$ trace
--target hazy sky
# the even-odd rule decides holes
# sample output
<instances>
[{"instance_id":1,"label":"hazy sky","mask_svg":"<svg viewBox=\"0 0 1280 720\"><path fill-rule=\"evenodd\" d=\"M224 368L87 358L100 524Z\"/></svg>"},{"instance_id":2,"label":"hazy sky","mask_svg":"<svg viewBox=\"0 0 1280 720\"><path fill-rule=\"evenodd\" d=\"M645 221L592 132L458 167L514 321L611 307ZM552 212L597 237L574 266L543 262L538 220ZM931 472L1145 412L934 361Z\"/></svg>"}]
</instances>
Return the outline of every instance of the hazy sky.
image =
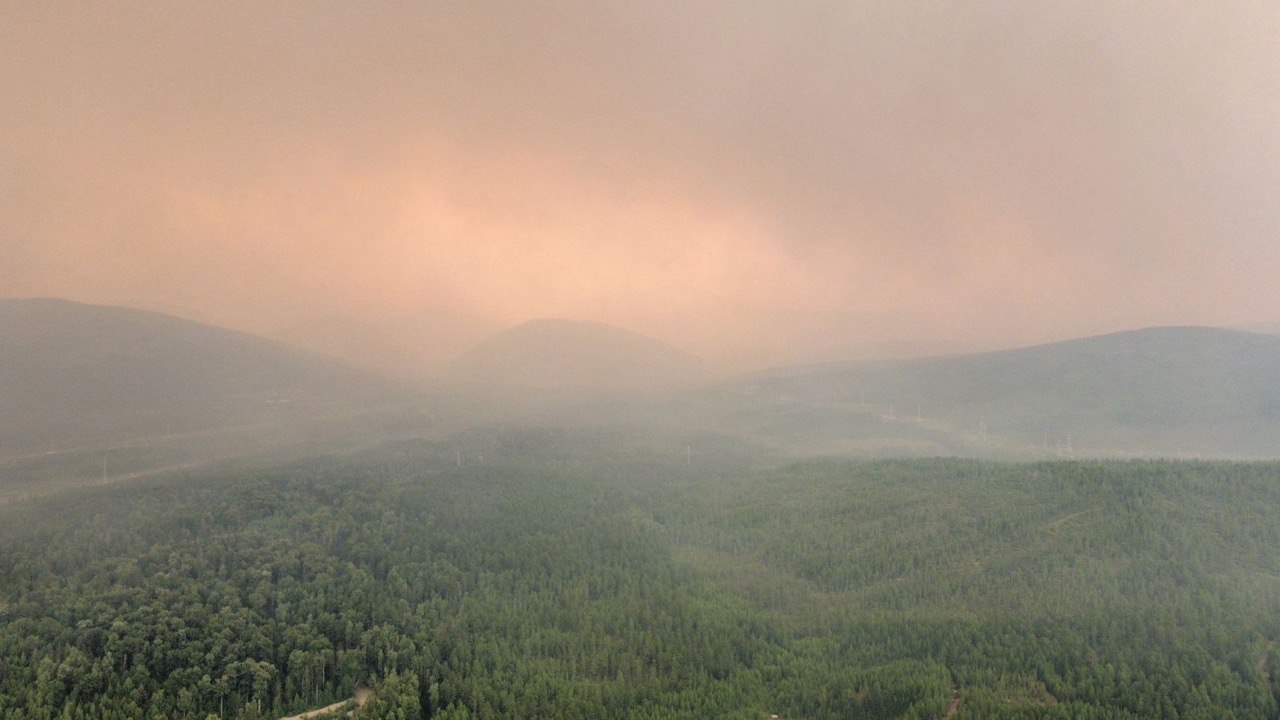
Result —
<instances>
[{"instance_id":1,"label":"hazy sky","mask_svg":"<svg viewBox=\"0 0 1280 720\"><path fill-rule=\"evenodd\" d=\"M0 296L50 296L147 307L267 334L325 334L365 325L425 335L433 354L446 354L484 333L532 317L572 317L617 323L739 367L863 352L888 342L964 348L1009 345L1156 324L1226 324L1280 317L1280 2L982 2L553 2L277 3L255 2L78 3L9 2L0 12Z\"/></svg>"}]
</instances>

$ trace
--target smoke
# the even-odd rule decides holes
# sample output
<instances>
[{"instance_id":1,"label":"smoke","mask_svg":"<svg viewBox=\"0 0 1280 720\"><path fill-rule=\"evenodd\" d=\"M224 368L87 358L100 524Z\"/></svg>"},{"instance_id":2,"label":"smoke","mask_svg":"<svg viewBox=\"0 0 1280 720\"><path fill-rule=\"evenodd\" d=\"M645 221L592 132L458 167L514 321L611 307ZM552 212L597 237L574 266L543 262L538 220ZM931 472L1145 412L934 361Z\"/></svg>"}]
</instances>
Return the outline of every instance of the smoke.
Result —
<instances>
[{"instance_id":1,"label":"smoke","mask_svg":"<svg viewBox=\"0 0 1280 720\"><path fill-rule=\"evenodd\" d=\"M1280 244L1279 56L1280 11L1271 3L659 3L481 3L322 3L15 4L0 10L0 132L0 295L48 295L149 307L271 335L309 326L317 337L340 318L408 338L414 354L439 360L494 329L532 317L559 316L619 323L736 367L863 353L895 343L942 349L1008 345L1152 324L1228 323L1277 317Z\"/></svg>"}]
</instances>

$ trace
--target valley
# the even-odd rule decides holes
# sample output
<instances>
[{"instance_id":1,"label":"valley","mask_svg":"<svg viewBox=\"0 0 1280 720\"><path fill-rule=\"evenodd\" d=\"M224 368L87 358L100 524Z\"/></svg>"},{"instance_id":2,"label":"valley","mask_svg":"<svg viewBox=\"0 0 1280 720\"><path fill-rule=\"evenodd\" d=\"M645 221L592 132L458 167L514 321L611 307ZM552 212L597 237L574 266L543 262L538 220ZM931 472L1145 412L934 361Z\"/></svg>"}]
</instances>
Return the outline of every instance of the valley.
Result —
<instances>
[{"instance_id":1,"label":"valley","mask_svg":"<svg viewBox=\"0 0 1280 720\"><path fill-rule=\"evenodd\" d=\"M371 377L359 380L360 391L267 419L249 413L226 425L184 428L77 446L92 433L47 441L46 450L18 445L0 463L0 711L6 718L293 717L346 711L358 687L372 690L351 717L572 717L1041 718L1272 717L1277 706L1270 638L1280 637L1280 539L1270 517L1280 505L1280 468L1273 462L1143 458L1165 430L1171 443L1193 426L1203 442L1179 454L1232 454L1211 445L1219 415L1186 414L1174 425L1116 413L1111 381L1013 381L1018 363L1073 368L1091 353L1132 355L1148 375L1129 391L1171 403L1194 374L1197 397L1228 398L1269 382L1271 341L1237 333L1160 332L999 354L830 368L798 368L728 379L680 375L671 385L573 384L574 379L611 376L617 356L653 346L662 367L672 351L625 336L590 326L573 327L574 370L554 358L563 325L525 327L517 341L482 345L467 361L476 368L530 365L527 383L387 388ZM1049 388L1072 411L1072 444L1009 429L1036 426L1043 404L1015 399L1032 386ZM1086 458L1088 427L1110 428L1115 456ZM1172 342L1187 360L1163 380L1144 352L1169 351ZM129 364L129 386L145 386L151 373L188 373L181 365ZM157 395L150 407L128 398L141 417L165 418L172 395ZM1264 433L1242 438L1267 456ZM989 365L1007 381L994 396ZM38 422L59 423L65 403ZM970 412L993 419L973 428Z\"/></svg>"}]
</instances>

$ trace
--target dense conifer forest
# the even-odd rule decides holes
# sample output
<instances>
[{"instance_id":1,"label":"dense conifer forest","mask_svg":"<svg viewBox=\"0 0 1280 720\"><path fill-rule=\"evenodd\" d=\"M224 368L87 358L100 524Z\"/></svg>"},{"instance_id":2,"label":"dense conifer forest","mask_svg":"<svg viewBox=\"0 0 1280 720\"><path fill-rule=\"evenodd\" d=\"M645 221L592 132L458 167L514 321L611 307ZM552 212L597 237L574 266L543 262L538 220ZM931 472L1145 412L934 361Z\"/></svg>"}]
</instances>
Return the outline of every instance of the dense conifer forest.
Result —
<instances>
[{"instance_id":1,"label":"dense conifer forest","mask_svg":"<svg viewBox=\"0 0 1280 720\"><path fill-rule=\"evenodd\" d=\"M504 430L473 434L462 444L399 443L366 453L268 467L248 465L77 492L0 509L0 717L13 720L275 718L343 701L365 686L374 693L354 715L369 718L1046 718L1276 718L1280 628L1280 464L1064 461L1013 465L965 460L759 462L719 461L615 434Z\"/></svg>"}]
</instances>

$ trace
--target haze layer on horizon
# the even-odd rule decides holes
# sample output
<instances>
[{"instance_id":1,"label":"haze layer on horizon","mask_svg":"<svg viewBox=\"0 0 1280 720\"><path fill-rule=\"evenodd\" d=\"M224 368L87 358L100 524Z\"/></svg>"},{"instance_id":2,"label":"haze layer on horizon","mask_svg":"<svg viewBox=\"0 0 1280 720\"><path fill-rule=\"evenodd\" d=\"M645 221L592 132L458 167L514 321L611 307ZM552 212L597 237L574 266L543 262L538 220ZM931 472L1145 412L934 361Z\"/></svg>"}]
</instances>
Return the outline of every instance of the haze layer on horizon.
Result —
<instances>
[{"instance_id":1,"label":"haze layer on horizon","mask_svg":"<svg viewBox=\"0 0 1280 720\"><path fill-rule=\"evenodd\" d=\"M533 317L603 320L661 338L724 365L744 367L858 355L897 345L943 351L1014 345L1156 324L1229 324L1280 317L1280 53L1280 6L1272 2L801 3L479 2L450 3L9 3L0 10L0 254L0 296L51 296L156 309L268 335L323 335L344 324L402 331L423 355L444 358L484 334Z\"/></svg>"}]
</instances>

